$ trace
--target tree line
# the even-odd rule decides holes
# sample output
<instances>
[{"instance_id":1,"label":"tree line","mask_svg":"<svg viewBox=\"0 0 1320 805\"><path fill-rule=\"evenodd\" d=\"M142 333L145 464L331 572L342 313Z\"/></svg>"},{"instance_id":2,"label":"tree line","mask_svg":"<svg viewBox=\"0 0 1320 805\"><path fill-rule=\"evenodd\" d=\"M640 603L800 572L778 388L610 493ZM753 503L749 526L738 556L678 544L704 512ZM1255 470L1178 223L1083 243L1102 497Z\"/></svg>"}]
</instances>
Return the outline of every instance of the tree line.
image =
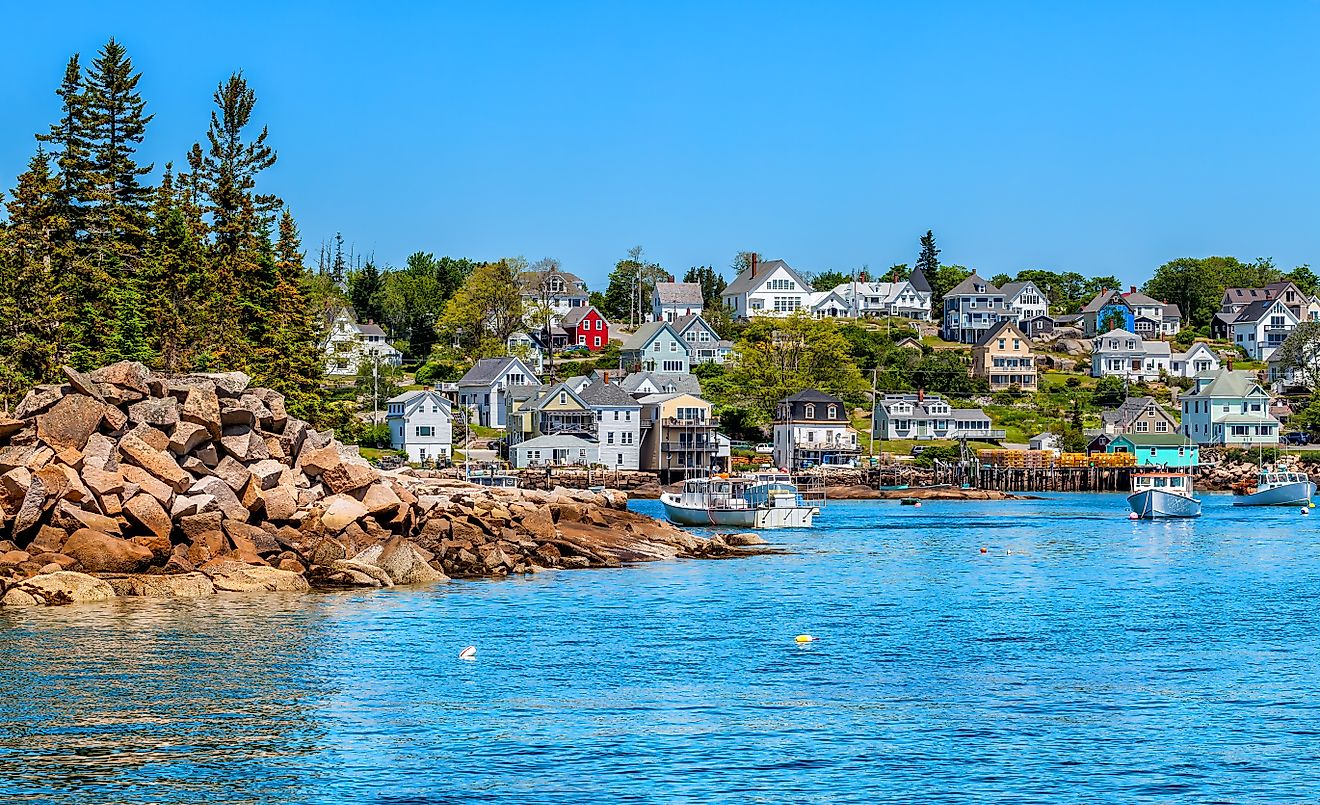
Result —
<instances>
[{"instance_id":1,"label":"tree line","mask_svg":"<svg viewBox=\"0 0 1320 805\"><path fill-rule=\"evenodd\" d=\"M154 117L138 89L140 78L124 46L111 38L86 67L77 54L69 59L56 93L60 100L60 116L38 137L35 151L5 203L7 218L0 229L0 396L7 405L35 383L60 381L62 364L85 370L118 360L137 360L170 372L244 370L262 384L286 393L292 412L313 419L317 416L321 367L318 312L313 305L296 222L279 197L263 187L259 177L277 161L266 130L254 123L255 93L241 73L234 73L215 88L209 125L201 138L183 151L178 169L169 161L160 172L138 155Z\"/></svg>"}]
</instances>

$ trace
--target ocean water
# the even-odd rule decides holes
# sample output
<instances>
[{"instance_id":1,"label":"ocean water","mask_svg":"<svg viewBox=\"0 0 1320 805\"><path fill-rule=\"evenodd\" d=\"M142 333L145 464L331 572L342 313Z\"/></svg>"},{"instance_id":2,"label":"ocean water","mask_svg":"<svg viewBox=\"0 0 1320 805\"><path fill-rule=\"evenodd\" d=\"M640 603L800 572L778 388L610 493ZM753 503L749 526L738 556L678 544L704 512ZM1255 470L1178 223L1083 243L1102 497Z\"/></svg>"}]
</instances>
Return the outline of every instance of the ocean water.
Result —
<instances>
[{"instance_id":1,"label":"ocean water","mask_svg":"<svg viewBox=\"0 0 1320 805\"><path fill-rule=\"evenodd\" d=\"M614 570L551 572L516 580L463 582L423 589L169 601L133 600L65 608L0 611L0 801L58 803L1012 802L1315 802L1320 794L1320 515L1230 508L1228 496L1206 495L1205 517L1192 522L1129 522L1120 495L1069 495L1037 502L927 503L918 509L879 501L830 503L812 531L767 533L786 553L740 560L665 562ZM467 644L478 647L475 661L456 658ZM793 642L799 632L820 637L806 646ZM642 500L635 508L658 514L658 504Z\"/></svg>"}]
</instances>

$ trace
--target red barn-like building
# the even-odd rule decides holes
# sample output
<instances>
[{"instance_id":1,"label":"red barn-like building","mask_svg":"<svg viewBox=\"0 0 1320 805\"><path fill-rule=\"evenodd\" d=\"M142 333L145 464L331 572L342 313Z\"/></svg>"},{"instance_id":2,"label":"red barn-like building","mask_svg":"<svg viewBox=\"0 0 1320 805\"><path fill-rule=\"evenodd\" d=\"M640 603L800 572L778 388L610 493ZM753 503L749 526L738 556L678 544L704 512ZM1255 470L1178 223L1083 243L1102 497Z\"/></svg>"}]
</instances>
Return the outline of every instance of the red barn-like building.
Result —
<instances>
[{"instance_id":1,"label":"red barn-like building","mask_svg":"<svg viewBox=\"0 0 1320 805\"><path fill-rule=\"evenodd\" d=\"M609 323L594 306L579 306L563 316L559 325L569 334L569 345L581 345L594 352L603 349L609 342Z\"/></svg>"}]
</instances>

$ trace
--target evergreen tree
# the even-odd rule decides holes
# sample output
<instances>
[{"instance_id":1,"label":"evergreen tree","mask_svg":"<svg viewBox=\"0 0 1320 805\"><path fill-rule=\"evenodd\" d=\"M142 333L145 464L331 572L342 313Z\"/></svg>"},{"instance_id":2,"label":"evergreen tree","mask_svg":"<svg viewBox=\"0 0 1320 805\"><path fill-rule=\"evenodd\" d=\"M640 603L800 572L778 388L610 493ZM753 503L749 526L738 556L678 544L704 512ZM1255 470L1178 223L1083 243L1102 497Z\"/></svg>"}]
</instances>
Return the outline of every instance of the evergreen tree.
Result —
<instances>
[{"instance_id":1,"label":"evergreen tree","mask_svg":"<svg viewBox=\"0 0 1320 805\"><path fill-rule=\"evenodd\" d=\"M102 358L104 364L124 360L141 362L150 365L157 364L157 356L149 343L148 325L143 306L144 297L141 288L141 281L136 272L120 272L121 278L109 288L106 298L115 315L110 324L110 332L106 350Z\"/></svg>"},{"instance_id":2,"label":"evergreen tree","mask_svg":"<svg viewBox=\"0 0 1320 805\"><path fill-rule=\"evenodd\" d=\"M710 266L691 267L683 278L683 282L699 283L702 289L703 305L704 309L712 309L722 306L722 294L727 285L723 277Z\"/></svg>"},{"instance_id":3,"label":"evergreen tree","mask_svg":"<svg viewBox=\"0 0 1320 805\"><path fill-rule=\"evenodd\" d=\"M77 237L86 230L82 215L91 191L92 180L90 130L79 54L75 54L67 63L64 78L56 94L61 98L61 112L59 120L51 126L47 134L37 136L38 141L50 145L59 176L59 202L63 208L62 215L67 221L71 237Z\"/></svg>"},{"instance_id":4,"label":"evergreen tree","mask_svg":"<svg viewBox=\"0 0 1320 805\"><path fill-rule=\"evenodd\" d=\"M335 236L335 244L334 248L333 259L330 270L332 281L337 285L343 286L345 282L347 274L347 267L345 261L343 247L344 240L341 233L337 232Z\"/></svg>"},{"instance_id":5,"label":"evergreen tree","mask_svg":"<svg viewBox=\"0 0 1320 805\"><path fill-rule=\"evenodd\" d=\"M152 165L138 165L135 151L143 141L151 115L145 115L145 103L136 88L142 74L136 73L124 47L111 38L103 47L85 76L83 102L89 140L90 168L93 183L89 200L93 203L89 224L89 246L93 252L104 250L118 255L130 271L135 267L131 264L143 247L149 228L147 209L153 191L139 180L154 170Z\"/></svg>"},{"instance_id":6,"label":"evergreen tree","mask_svg":"<svg viewBox=\"0 0 1320 805\"><path fill-rule=\"evenodd\" d=\"M914 273L919 271L929 280L939 269L938 257L940 250L936 247L932 229L920 238L920 254L914 268Z\"/></svg>"},{"instance_id":7,"label":"evergreen tree","mask_svg":"<svg viewBox=\"0 0 1320 805\"><path fill-rule=\"evenodd\" d=\"M261 383L285 394L287 408L296 416L315 421L321 419L320 386L324 365L319 314L308 295L308 272L305 266L299 233L291 213L286 208L281 215L273 255L274 283L266 311L269 325L264 346L258 352L254 373Z\"/></svg>"},{"instance_id":8,"label":"evergreen tree","mask_svg":"<svg viewBox=\"0 0 1320 805\"><path fill-rule=\"evenodd\" d=\"M370 259L361 269L351 272L348 277L347 288L349 301L360 321L372 321L379 322L383 320L381 297L383 286L381 273Z\"/></svg>"}]
</instances>

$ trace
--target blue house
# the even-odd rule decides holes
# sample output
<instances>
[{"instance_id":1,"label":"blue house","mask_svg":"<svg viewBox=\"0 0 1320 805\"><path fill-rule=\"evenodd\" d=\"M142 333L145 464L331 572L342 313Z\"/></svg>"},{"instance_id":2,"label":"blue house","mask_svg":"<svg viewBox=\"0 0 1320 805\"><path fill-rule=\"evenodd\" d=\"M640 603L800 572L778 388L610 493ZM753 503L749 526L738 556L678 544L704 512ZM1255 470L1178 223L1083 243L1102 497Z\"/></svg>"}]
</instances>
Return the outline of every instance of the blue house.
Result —
<instances>
[{"instance_id":1,"label":"blue house","mask_svg":"<svg viewBox=\"0 0 1320 805\"><path fill-rule=\"evenodd\" d=\"M1115 436L1105 449L1109 453L1134 453L1136 460L1136 466L1143 467L1194 468L1199 462L1199 447L1188 440L1186 436L1176 433L1128 433Z\"/></svg>"},{"instance_id":2,"label":"blue house","mask_svg":"<svg viewBox=\"0 0 1320 805\"><path fill-rule=\"evenodd\" d=\"M1135 311L1126 298L1117 290L1100 292L1081 311L1085 336L1090 337L1115 329L1122 329L1129 332L1135 332Z\"/></svg>"}]
</instances>

